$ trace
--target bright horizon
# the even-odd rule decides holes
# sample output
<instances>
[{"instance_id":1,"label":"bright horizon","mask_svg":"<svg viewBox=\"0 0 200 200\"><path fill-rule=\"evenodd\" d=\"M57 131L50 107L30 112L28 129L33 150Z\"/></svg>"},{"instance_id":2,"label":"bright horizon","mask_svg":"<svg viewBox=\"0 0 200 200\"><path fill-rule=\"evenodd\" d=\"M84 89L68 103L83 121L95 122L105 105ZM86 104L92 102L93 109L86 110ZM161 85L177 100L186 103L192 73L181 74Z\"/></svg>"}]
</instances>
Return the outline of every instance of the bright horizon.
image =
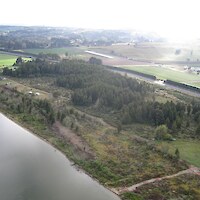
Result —
<instances>
[{"instance_id":1,"label":"bright horizon","mask_svg":"<svg viewBox=\"0 0 200 200\"><path fill-rule=\"evenodd\" d=\"M108 1L104 0L99 1L91 0L86 0L82 1L78 0L69 1L61 0L54 1L38 0L27 4L27 1L23 0L7 0L0 3L2 8L0 14L0 25L16 25L39 26L73 27L81 28L104 29L127 29L151 32L154 32L162 36L177 40L184 40L200 38L200 29L198 26L198 19L200 19L199 4L198 0L170 0L166 1L156 0L120 0L116 1L112 0Z\"/></svg>"}]
</instances>

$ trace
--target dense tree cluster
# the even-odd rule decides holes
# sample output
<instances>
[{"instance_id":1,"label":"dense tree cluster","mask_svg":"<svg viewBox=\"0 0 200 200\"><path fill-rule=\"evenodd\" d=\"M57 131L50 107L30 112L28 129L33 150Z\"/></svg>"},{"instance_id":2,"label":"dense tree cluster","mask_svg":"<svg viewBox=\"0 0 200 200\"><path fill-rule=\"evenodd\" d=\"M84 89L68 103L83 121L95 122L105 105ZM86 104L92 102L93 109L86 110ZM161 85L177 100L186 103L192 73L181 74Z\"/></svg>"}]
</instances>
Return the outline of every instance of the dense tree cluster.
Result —
<instances>
[{"instance_id":1,"label":"dense tree cluster","mask_svg":"<svg viewBox=\"0 0 200 200\"><path fill-rule=\"evenodd\" d=\"M152 124L158 126L162 124L166 124L169 129L176 128L180 128L181 126L185 111L186 111L185 105L181 103L176 104L172 102L162 103L157 102L153 102L135 101L137 102L132 102L132 103L125 107L124 106L122 121L125 125L126 124L133 122L138 122L140 123L147 122Z\"/></svg>"},{"instance_id":2,"label":"dense tree cluster","mask_svg":"<svg viewBox=\"0 0 200 200\"><path fill-rule=\"evenodd\" d=\"M47 45L47 43L45 42L33 39L30 40L30 39L19 38L11 36L2 36L1 34L0 39L0 47L3 47L4 49L13 50L21 49L36 48L45 48Z\"/></svg>"},{"instance_id":3,"label":"dense tree cluster","mask_svg":"<svg viewBox=\"0 0 200 200\"><path fill-rule=\"evenodd\" d=\"M46 76L61 75L65 75L74 73L78 73L80 70L80 68L87 66L87 63L83 61L75 60L65 60L61 62L57 63L50 63L45 61L45 59L38 58L34 61L29 61L25 63L23 63L15 70L10 69L5 67L3 70L3 74L6 75L17 77L31 77Z\"/></svg>"},{"instance_id":4,"label":"dense tree cluster","mask_svg":"<svg viewBox=\"0 0 200 200\"><path fill-rule=\"evenodd\" d=\"M9 92L9 90L1 90L0 101L1 104L5 106L5 105L9 107L9 108L13 113L20 114L28 114L33 117L36 118L36 117L41 119L44 123L49 124L53 124L55 121L55 115L54 111L50 102L46 100L42 100L34 99L29 95L21 95L16 91L14 89L12 93Z\"/></svg>"},{"instance_id":5,"label":"dense tree cluster","mask_svg":"<svg viewBox=\"0 0 200 200\"><path fill-rule=\"evenodd\" d=\"M133 79L124 77L118 74L114 74L106 70L101 66L96 65L87 63L87 62L75 60L66 60L60 63L50 64L44 61L37 59L38 60L20 64L22 65L14 71L12 69L4 68L2 73L5 75L9 75L19 77L47 76L52 76L56 75L57 78L55 83L59 86L67 88L73 90L74 92L72 96L73 102L77 105L85 105L89 106L94 104L98 101L100 104L98 105L109 107L116 109L121 109L125 105L130 103L133 101L142 101L151 89L148 85L144 83L140 83Z\"/></svg>"},{"instance_id":6,"label":"dense tree cluster","mask_svg":"<svg viewBox=\"0 0 200 200\"><path fill-rule=\"evenodd\" d=\"M194 120L198 123L200 123L200 103L196 102L192 102L193 106L192 105L192 112L190 107L188 107L189 113L188 114L192 113L194 116Z\"/></svg>"},{"instance_id":7,"label":"dense tree cluster","mask_svg":"<svg viewBox=\"0 0 200 200\"><path fill-rule=\"evenodd\" d=\"M40 59L54 60L60 60L60 56L58 54L54 53L49 53L45 54L43 53L39 53L37 57Z\"/></svg>"},{"instance_id":8,"label":"dense tree cluster","mask_svg":"<svg viewBox=\"0 0 200 200\"><path fill-rule=\"evenodd\" d=\"M91 64L95 64L100 65L102 64L102 60L94 57L91 57L89 60L90 65Z\"/></svg>"},{"instance_id":9,"label":"dense tree cluster","mask_svg":"<svg viewBox=\"0 0 200 200\"><path fill-rule=\"evenodd\" d=\"M152 94L154 90L153 87L143 82L139 82L136 80L116 74L107 70L102 66L88 63L84 61L76 60L67 60L57 63L49 63L39 59L21 64L14 72L12 69L4 68L2 74L20 77L51 76L56 77L55 84L58 86L72 90L72 102L78 106L91 106L98 107L99 110L109 109L118 113L119 121L123 124L130 124L135 122L142 123L148 123L157 126L165 124L169 129L174 130L180 129L184 123L189 127L189 119L193 118L198 124L200 120L200 104L197 102L193 102L188 105L181 103L168 102L164 103L156 102L149 98Z\"/></svg>"}]
</instances>

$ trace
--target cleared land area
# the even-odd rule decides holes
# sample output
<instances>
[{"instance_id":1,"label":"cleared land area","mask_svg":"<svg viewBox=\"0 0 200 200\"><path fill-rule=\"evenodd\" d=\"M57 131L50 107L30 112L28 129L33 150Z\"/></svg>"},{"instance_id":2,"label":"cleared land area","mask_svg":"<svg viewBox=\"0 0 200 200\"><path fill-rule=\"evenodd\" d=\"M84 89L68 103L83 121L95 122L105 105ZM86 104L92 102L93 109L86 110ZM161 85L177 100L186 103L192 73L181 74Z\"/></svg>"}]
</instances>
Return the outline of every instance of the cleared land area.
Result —
<instances>
[{"instance_id":1,"label":"cleared land area","mask_svg":"<svg viewBox=\"0 0 200 200\"><path fill-rule=\"evenodd\" d=\"M7 79L1 80L0 81L0 87L3 87L8 90L15 90L19 92L30 96L34 96L39 99L51 99L52 97L52 95L44 91L34 88L32 88L23 84L20 84L20 83L10 79L5 78Z\"/></svg>"}]
</instances>

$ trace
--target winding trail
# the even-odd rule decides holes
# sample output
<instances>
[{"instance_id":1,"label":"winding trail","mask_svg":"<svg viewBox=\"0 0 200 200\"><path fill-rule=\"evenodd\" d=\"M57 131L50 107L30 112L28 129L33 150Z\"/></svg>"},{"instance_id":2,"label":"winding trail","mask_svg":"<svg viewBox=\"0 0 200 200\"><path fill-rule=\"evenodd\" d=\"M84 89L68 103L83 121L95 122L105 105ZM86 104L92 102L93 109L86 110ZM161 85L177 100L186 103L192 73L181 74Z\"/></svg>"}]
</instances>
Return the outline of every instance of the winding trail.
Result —
<instances>
[{"instance_id":1,"label":"winding trail","mask_svg":"<svg viewBox=\"0 0 200 200\"><path fill-rule=\"evenodd\" d=\"M156 182L166 179L171 179L171 178L179 176L185 174L192 174L200 176L200 168L198 168L193 166L189 168L189 169L181 171L177 173L172 175L166 176L159 178L155 178L141 182L137 184L133 185L129 187L127 187L116 189L112 189L113 192L119 195L126 192L132 192L138 190L136 189L142 186L147 184Z\"/></svg>"}]
</instances>

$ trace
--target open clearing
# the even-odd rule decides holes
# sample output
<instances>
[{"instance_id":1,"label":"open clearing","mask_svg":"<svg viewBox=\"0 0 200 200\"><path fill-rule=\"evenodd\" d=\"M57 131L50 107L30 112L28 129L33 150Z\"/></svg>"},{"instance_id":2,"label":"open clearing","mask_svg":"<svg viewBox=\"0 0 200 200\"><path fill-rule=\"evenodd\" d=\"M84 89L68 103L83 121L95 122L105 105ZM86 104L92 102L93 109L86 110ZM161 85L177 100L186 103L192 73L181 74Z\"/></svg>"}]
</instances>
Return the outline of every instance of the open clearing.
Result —
<instances>
[{"instance_id":1,"label":"open clearing","mask_svg":"<svg viewBox=\"0 0 200 200\"><path fill-rule=\"evenodd\" d=\"M176 140L178 141L168 142L163 142L158 145L162 148L169 149L169 152L173 154L174 154L175 151L177 147L178 148L180 153L180 158L187 161L192 164L198 167L200 167L200 145L199 141L187 140Z\"/></svg>"},{"instance_id":2,"label":"open clearing","mask_svg":"<svg viewBox=\"0 0 200 200\"><path fill-rule=\"evenodd\" d=\"M52 95L44 91L30 87L19 83L13 80L9 79L5 79L0 81L0 87L6 87L8 89L12 90L14 89L21 93L29 95L34 96L37 98L42 99L51 99L52 97Z\"/></svg>"}]
</instances>

